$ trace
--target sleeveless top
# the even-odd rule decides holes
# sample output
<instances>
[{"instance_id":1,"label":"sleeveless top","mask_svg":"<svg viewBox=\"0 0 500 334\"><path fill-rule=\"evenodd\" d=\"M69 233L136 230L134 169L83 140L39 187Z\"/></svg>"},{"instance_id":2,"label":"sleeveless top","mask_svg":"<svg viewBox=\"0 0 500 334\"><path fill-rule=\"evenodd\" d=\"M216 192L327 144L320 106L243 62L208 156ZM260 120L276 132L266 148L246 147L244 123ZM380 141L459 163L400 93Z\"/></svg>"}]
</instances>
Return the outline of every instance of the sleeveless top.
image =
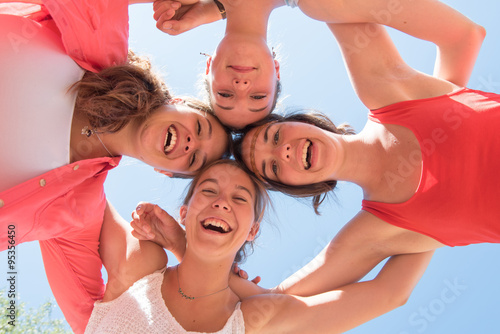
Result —
<instances>
[{"instance_id":1,"label":"sleeveless top","mask_svg":"<svg viewBox=\"0 0 500 334\"><path fill-rule=\"evenodd\" d=\"M464 88L449 94L432 98L401 102L369 112L369 120L384 124L395 124L403 126L411 130L419 141L422 157L421 179L415 194L406 202L393 204L363 200L362 208L388 223L429 236L448 246L459 246L477 243L500 243L500 135L498 131L500 124L500 95ZM404 180L404 167L400 173L387 174L385 179L395 187ZM409 169L412 165L410 160L401 162Z\"/></svg>"},{"instance_id":2,"label":"sleeveless top","mask_svg":"<svg viewBox=\"0 0 500 334\"><path fill-rule=\"evenodd\" d=\"M85 332L86 334L99 333L117 333L140 334L144 333L153 334L165 334L169 333L174 334L184 333L189 334L202 333L198 332L186 331L176 320L169 311L165 304L161 292L161 287L163 280L165 269L162 269L144 277L136 282L124 293L117 298L109 302L96 302L90 319ZM244 318L238 302L233 313L227 321L223 328L213 334L245 334Z\"/></svg>"}]
</instances>

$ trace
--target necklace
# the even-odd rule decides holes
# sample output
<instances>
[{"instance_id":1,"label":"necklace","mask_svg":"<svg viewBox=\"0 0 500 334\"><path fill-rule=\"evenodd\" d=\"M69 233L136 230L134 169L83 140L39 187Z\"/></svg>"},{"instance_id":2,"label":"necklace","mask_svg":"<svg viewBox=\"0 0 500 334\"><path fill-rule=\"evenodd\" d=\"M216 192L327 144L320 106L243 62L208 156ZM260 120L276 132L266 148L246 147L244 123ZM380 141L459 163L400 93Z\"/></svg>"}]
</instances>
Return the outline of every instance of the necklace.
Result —
<instances>
[{"instance_id":1,"label":"necklace","mask_svg":"<svg viewBox=\"0 0 500 334\"><path fill-rule=\"evenodd\" d=\"M109 156L114 157L114 155L110 153L110 152L104 144L99 135L99 132L95 131L94 129L90 129L88 126L84 126L81 131L81 134L86 136L87 138L93 135L94 134L96 135L99 141L105 149L109 155Z\"/></svg>"},{"instance_id":2,"label":"necklace","mask_svg":"<svg viewBox=\"0 0 500 334\"><path fill-rule=\"evenodd\" d=\"M193 297L185 294L182 290L180 286L179 277L179 265L177 265L176 269L177 275L177 279L179 288L178 291L181 296L185 299L190 300L198 299L214 295L223 291L229 288L229 284L224 288L215 292L206 295L195 297Z\"/></svg>"}]
</instances>

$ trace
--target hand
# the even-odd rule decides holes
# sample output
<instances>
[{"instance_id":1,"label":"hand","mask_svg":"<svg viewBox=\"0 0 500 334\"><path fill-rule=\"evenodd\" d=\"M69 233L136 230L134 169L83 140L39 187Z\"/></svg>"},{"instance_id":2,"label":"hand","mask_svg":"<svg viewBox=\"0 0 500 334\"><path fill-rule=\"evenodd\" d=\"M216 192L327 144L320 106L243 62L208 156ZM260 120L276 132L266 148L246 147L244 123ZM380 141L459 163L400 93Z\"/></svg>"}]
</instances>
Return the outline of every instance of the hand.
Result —
<instances>
[{"instance_id":1,"label":"hand","mask_svg":"<svg viewBox=\"0 0 500 334\"><path fill-rule=\"evenodd\" d=\"M178 222L165 211L157 205L141 202L132 214L133 221L130 223L133 229L132 234L135 237L140 240L149 240L154 242L173 253L179 261L184 255L186 245L185 232Z\"/></svg>"},{"instance_id":2,"label":"hand","mask_svg":"<svg viewBox=\"0 0 500 334\"><path fill-rule=\"evenodd\" d=\"M249 277L247 272L239 268L238 262L237 264L236 261L233 265L233 273L244 279L248 280L248 276ZM256 276L255 278L250 281L257 285L261 280L261 278L260 276Z\"/></svg>"},{"instance_id":3,"label":"hand","mask_svg":"<svg viewBox=\"0 0 500 334\"><path fill-rule=\"evenodd\" d=\"M217 21L222 19L217 6L213 0L200 0L194 3L188 4L183 4L184 0L180 2L179 1L165 0L156 0L153 5L154 13L154 18L157 22L156 26L160 30L170 35L178 35L201 25Z\"/></svg>"}]
</instances>

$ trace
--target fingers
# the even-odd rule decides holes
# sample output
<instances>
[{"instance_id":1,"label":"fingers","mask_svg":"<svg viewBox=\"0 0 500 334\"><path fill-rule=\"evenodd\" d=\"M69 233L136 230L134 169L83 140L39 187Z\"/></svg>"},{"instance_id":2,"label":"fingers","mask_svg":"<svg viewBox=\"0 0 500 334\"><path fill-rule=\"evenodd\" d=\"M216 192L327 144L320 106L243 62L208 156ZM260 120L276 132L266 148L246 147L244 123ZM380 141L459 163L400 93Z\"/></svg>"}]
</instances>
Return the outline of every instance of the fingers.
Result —
<instances>
[{"instance_id":1,"label":"fingers","mask_svg":"<svg viewBox=\"0 0 500 334\"><path fill-rule=\"evenodd\" d=\"M150 240L154 239L155 236L151 228L148 224L143 221L139 219L133 219L130 224L133 229L132 234L133 236L140 240Z\"/></svg>"},{"instance_id":2,"label":"fingers","mask_svg":"<svg viewBox=\"0 0 500 334\"><path fill-rule=\"evenodd\" d=\"M253 282L255 284L256 284L260 283L261 279L261 278L260 276L256 276L255 278L250 281Z\"/></svg>"},{"instance_id":3,"label":"fingers","mask_svg":"<svg viewBox=\"0 0 500 334\"><path fill-rule=\"evenodd\" d=\"M162 1L155 1L153 4L154 13L153 18L157 21L159 20L161 16L165 14L170 15L170 19L171 18L175 15L175 11L181 7L181 3L176 1L164 0L160 0Z\"/></svg>"}]
</instances>

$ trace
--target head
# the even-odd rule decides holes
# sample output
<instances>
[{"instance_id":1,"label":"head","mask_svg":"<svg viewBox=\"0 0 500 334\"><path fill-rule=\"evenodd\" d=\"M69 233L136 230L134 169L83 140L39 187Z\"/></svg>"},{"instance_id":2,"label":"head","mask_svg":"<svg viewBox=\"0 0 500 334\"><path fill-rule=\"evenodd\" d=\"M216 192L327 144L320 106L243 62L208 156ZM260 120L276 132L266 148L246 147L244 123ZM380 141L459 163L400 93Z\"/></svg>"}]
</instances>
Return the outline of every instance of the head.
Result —
<instances>
[{"instance_id":1,"label":"head","mask_svg":"<svg viewBox=\"0 0 500 334\"><path fill-rule=\"evenodd\" d=\"M234 129L241 129L247 125L258 121L266 117L275 107L281 90L279 64L274 58L274 53L270 50L262 36L250 36L246 34L233 33L225 36L218 46L213 56L208 58L207 63L205 83L210 103L215 113L222 123Z\"/></svg>"},{"instance_id":2,"label":"head","mask_svg":"<svg viewBox=\"0 0 500 334\"><path fill-rule=\"evenodd\" d=\"M181 221L186 227L188 248L191 240L199 240L205 252L211 252L215 256L219 255L234 257L239 262L243 260L247 252L247 248L251 246L257 235L269 198L265 189L259 180L246 172L244 167L234 160L219 160L207 166L193 179L181 208Z\"/></svg>"},{"instance_id":3,"label":"head","mask_svg":"<svg viewBox=\"0 0 500 334\"><path fill-rule=\"evenodd\" d=\"M194 99L173 99L164 82L152 69L149 61L129 52L129 63L104 69L98 73L86 72L82 80L75 85L78 93L74 111L85 115L88 119L91 127L101 132L114 133L127 130L129 134L126 143L132 156L141 160L169 176L192 176L205 164L220 158L227 152L231 137L229 130L220 124L210 107Z\"/></svg>"},{"instance_id":4,"label":"head","mask_svg":"<svg viewBox=\"0 0 500 334\"><path fill-rule=\"evenodd\" d=\"M329 133L340 134L353 134L354 132L347 124L337 127L324 115L318 112L310 112L306 113L294 113L287 116L272 115L254 126L245 128L235 141L233 151L236 160L241 161L271 189L282 192L295 197L313 197L313 207L318 214L318 208L325 198L326 194L335 188L337 181L329 179L330 166L335 165L336 149L329 139Z\"/></svg>"}]
</instances>

